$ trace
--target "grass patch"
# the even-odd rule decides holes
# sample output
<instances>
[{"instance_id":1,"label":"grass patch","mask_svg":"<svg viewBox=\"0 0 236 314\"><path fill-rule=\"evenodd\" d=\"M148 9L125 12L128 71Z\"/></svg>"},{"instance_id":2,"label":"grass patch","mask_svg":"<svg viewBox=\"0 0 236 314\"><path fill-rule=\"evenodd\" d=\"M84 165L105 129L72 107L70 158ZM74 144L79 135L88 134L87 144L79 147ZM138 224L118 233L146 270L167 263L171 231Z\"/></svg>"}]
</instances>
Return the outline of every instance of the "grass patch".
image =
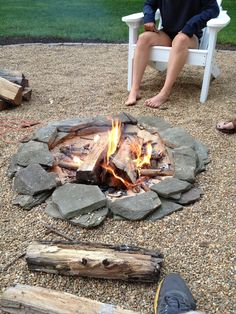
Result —
<instances>
[{"instance_id":1,"label":"grass patch","mask_svg":"<svg viewBox=\"0 0 236 314\"><path fill-rule=\"evenodd\" d=\"M0 0L0 21L0 37L3 41L4 37L9 39L18 38L29 38L48 39L46 38L79 41L93 41L116 42L127 42L128 38L128 28L121 20L122 16L141 11L143 4L143 0L95 0L91 1L85 0L72 0L68 1L62 0L55 0L51 1L45 0ZM219 42L226 43L236 44L236 0L224 0L224 8L228 10L232 20L230 25L219 34Z\"/></svg>"}]
</instances>

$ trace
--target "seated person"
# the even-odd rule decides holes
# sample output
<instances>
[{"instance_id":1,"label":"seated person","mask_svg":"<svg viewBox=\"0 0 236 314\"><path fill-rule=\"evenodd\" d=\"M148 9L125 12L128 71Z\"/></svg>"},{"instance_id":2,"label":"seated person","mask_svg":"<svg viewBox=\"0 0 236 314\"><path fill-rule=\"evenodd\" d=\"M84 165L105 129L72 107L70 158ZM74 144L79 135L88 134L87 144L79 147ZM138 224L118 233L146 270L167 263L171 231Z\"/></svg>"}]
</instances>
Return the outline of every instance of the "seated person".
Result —
<instances>
[{"instance_id":1,"label":"seated person","mask_svg":"<svg viewBox=\"0 0 236 314\"><path fill-rule=\"evenodd\" d=\"M126 105L130 106L135 104L141 98L140 91L140 86L143 75L149 59L150 48L155 45L172 47L169 58L166 79L163 87L159 93L145 102L146 105L153 108L157 108L164 104L169 98L173 85L176 80L178 75L186 62L189 48L197 48L202 34L202 30L206 25L207 21L218 16L219 12L219 8L216 0L193 0L189 1L179 0L170 1L166 0L146 0L144 4L144 28L145 32L140 35L137 44L134 56L133 65L133 79L132 86ZM162 20L162 30L157 30L155 23L155 13L157 9L160 9Z\"/></svg>"}]
</instances>

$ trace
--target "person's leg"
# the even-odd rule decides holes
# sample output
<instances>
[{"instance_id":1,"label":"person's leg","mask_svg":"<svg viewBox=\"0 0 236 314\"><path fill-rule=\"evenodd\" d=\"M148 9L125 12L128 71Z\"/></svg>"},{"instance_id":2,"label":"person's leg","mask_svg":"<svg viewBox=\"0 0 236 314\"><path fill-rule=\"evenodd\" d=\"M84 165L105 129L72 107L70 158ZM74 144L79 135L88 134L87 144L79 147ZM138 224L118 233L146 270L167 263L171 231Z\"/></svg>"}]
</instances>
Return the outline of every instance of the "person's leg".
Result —
<instances>
[{"instance_id":1,"label":"person's leg","mask_svg":"<svg viewBox=\"0 0 236 314\"><path fill-rule=\"evenodd\" d=\"M172 49L171 49L168 63L166 80L164 85L159 94L158 94L152 98L148 99L145 103L148 107L158 108L168 100L171 90L176 79L183 67L186 62L188 54L188 48L196 48L198 45L198 38L194 35L191 39L185 34L181 33L177 34L172 43Z\"/></svg>"},{"instance_id":2,"label":"person's leg","mask_svg":"<svg viewBox=\"0 0 236 314\"><path fill-rule=\"evenodd\" d=\"M158 32L145 32L140 35L137 44L135 51L133 62L133 74L132 87L127 100L125 104L129 106L131 105L135 105L137 101L140 97L140 86L141 82L144 72L149 60L150 47L157 45L167 46L171 46L171 40L168 35L161 31Z\"/></svg>"}]
</instances>

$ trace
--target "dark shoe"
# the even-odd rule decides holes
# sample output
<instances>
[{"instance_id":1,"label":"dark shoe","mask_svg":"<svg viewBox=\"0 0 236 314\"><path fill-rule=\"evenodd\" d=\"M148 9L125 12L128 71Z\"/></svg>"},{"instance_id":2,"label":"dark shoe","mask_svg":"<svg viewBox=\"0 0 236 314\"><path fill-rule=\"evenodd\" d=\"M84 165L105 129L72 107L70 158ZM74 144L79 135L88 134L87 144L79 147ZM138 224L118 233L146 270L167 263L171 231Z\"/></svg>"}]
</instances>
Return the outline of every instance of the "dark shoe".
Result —
<instances>
[{"instance_id":1,"label":"dark shoe","mask_svg":"<svg viewBox=\"0 0 236 314\"><path fill-rule=\"evenodd\" d=\"M160 284L157 290L154 305L154 314L177 314L184 313L188 311L195 310L196 308L196 302L193 297L191 293L184 280L178 274L172 273L167 276Z\"/></svg>"}]
</instances>

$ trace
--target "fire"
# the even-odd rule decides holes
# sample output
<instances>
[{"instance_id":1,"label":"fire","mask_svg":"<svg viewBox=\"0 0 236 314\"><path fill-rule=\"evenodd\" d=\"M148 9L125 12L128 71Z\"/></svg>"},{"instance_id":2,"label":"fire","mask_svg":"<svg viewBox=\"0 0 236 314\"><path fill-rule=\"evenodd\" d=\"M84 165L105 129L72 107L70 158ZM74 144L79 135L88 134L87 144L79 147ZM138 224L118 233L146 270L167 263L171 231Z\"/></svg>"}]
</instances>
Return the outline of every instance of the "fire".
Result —
<instances>
[{"instance_id":1,"label":"fire","mask_svg":"<svg viewBox=\"0 0 236 314\"><path fill-rule=\"evenodd\" d=\"M120 122L116 120L115 123L113 120L112 123L112 127L111 131L108 132L108 145L107 154L106 163L109 164L109 159L111 155L115 152L119 143L121 135L121 122Z\"/></svg>"},{"instance_id":2,"label":"fire","mask_svg":"<svg viewBox=\"0 0 236 314\"><path fill-rule=\"evenodd\" d=\"M150 142L146 145L146 153L143 157L142 155L142 152L141 145L132 145L132 149L135 154L136 154L137 158L134 160L133 161L136 165L137 169L141 169L144 165L149 165L150 163L151 158L152 154L152 146Z\"/></svg>"},{"instance_id":3,"label":"fire","mask_svg":"<svg viewBox=\"0 0 236 314\"><path fill-rule=\"evenodd\" d=\"M117 179L121 181L126 187L128 189L130 189L134 187L135 185L125 180L121 177L116 174L114 169L110 166L108 164L104 164L102 165L104 169L105 169L110 173Z\"/></svg>"}]
</instances>

